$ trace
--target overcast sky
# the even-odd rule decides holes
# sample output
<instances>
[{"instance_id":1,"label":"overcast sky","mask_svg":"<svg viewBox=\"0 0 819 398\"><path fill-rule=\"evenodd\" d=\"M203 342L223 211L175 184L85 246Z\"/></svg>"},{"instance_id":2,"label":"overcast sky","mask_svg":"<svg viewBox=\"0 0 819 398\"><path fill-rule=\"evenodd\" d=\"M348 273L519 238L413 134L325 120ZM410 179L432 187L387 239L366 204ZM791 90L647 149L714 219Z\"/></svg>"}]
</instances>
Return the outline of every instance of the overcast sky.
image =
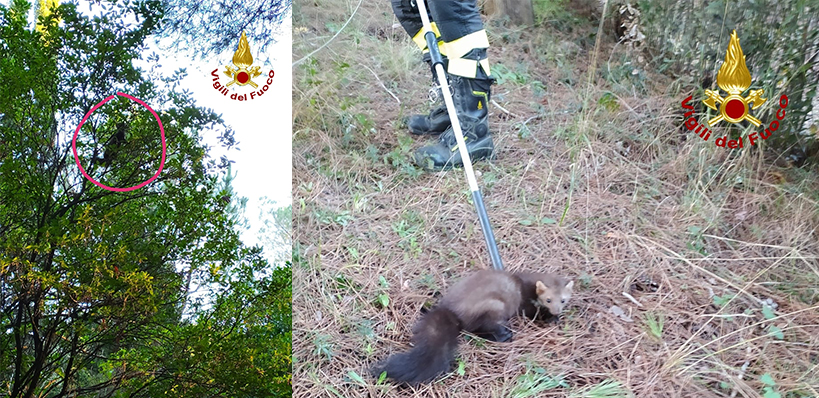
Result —
<instances>
[{"instance_id":1,"label":"overcast sky","mask_svg":"<svg viewBox=\"0 0 819 398\"><path fill-rule=\"evenodd\" d=\"M227 65L233 66L231 60L239 40L237 36L234 46L212 61L196 61L182 55L161 61L162 65L170 70L187 67L189 75L183 82L182 87L190 90L198 105L210 108L221 114L226 123L233 127L240 151L232 150L227 153L229 159L234 160L233 173L237 175L233 183L236 193L248 198L246 214L251 227L243 233L244 242L251 245L257 242L257 233L260 226L259 211L259 197L266 196L282 206L291 204L292 151L291 72L291 20L289 16L283 25L278 42L269 49L266 54L258 54L253 42L249 42L255 65L261 65L262 76L252 79L262 88L265 83L267 72L274 70L274 78L269 90L262 96L253 100L240 102L229 99L214 89L211 72L218 67L222 85L231 80L222 73ZM215 131L205 134L206 142L218 150ZM229 92L250 93L250 86L243 86ZM222 152L214 150L212 155L218 158Z\"/></svg>"}]
</instances>

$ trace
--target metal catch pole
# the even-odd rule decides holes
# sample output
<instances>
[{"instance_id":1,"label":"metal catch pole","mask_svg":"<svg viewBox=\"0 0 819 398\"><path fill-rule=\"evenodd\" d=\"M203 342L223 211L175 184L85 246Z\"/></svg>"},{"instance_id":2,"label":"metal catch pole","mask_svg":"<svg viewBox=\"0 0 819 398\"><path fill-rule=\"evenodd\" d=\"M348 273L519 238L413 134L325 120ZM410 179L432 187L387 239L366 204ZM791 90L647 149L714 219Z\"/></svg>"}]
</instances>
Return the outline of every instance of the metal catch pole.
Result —
<instances>
[{"instance_id":1,"label":"metal catch pole","mask_svg":"<svg viewBox=\"0 0 819 398\"><path fill-rule=\"evenodd\" d=\"M494 269L502 270L503 266L481 193L475 177L471 159L467 150L459 120L456 112L443 66L443 61L434 32L432 31L424 0L416 0L422 20L425 39L430 52L432 66L435 70L443 95L445 103L455 136L460 154L463 161L463 165L479 218L482 230Z\"/></svg>"}]
</instances>

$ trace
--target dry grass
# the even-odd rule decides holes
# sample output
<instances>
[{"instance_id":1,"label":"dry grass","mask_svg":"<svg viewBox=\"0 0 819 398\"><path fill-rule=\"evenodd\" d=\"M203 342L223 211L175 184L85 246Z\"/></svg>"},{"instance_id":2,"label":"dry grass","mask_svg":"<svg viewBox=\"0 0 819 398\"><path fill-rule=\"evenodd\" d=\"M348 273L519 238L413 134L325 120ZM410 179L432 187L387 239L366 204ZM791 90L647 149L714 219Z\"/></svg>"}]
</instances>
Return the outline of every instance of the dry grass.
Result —
<instances>
[{"instance_id":1,"label":"dry grass","mask_svg":"<svg viewBox=\"0 0 819 398\"><path fill-rule=\"evenodd\" d=\"M468 272L491 267L462 170L427 175L411 166L410 152L427 140L410 138L400 120L405 114L425 110L430 75L385 2L364 3L345 31L325 48L294 69L293 105L294 129L293 177L295 246L294 277L294 397L416 396L421 397L635 396L640 397L755 397L763 395L762 375L770 374L781 397L819 397L819 243L816 232L819 219L816 170L781 170L752 150L730 153L681 130L680 102L685 96L674 81L642 71L617 79L628 50L604 37L590 89L585 83L594 42L582 37L587 28L568 33L545 29L522 31L492 23L490 59L505 79L493 88L493 98L510 114L492 106L490 119L499 159L475 164L505 268L558 272L577 279L575 296L560 324L542 324L516 319L512 343L498 344L466 338L461 343L458 357L463 370L413 391L378 382L366 373L370 364L407 347L411 329L422 307L435 301L434 295ZM323 44L344 23L358 2L319 1L294 3L294 60ZM609 396L600 391L607 381L617 381ZM762 305L767 298L778 306L771 312ZM623 310L622 317L611 312L613 305Z\"/></svg>"}]
</instances>

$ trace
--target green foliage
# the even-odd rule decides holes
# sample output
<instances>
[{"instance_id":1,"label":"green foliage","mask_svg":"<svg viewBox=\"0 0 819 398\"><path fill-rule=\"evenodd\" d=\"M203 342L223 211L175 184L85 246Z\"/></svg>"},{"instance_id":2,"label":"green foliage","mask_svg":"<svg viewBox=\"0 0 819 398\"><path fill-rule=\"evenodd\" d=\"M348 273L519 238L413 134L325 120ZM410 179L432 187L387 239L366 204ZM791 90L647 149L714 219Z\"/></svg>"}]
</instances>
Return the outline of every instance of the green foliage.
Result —
<instances>
[{"instance_id":1,"label":"green foliage","mask_svg":"<svg viewBox=\"0 0 819 398\"><path fill-rule=\"evenodd\" d=\"M551 376L547 374L545 369L538 367L531 369L527 369L527 372L517 377L515 386L508 396L516 398L535 397L544 391L561 387L568 388L569 386L562 376Z\"/></svg>"},{"instance_id":2,"label":"green foliage","mask_svg":"<svg viewBox=\"0 0 819 398\"><path fill-rule=\"evenodd\" d=\"M354 115L345 112L341 112L339 116L339 125L342 132L342 146L346 148L355 142L359 142L357 134L366 137L376 132L374 123L367 115L359 113Z\"/></svg>"},{"instance_id":3,"label":"green foliage","mask_svg":"<svg viewBox=\"0 0 819 398\"><path fill-rule=\"evenodd\" d=\"M593 279L593 276L589 274L584 272L585 273L582 273L578 279L580 283L580 286L584 288L589 288Z\"/></svg>"},{"instance_id":4,"label":"green foliage","mask_svg":"<svg viewBox=\"0 0 819 398\"><path fill-rule=\"evenodd\" d=\"M765 373L760 377L760 381L766 386L763 389L763 398L781 398L781 394L775 391L776 383L769 373Z\"/></svg>"},{"instance_id":5,"label":"green foliage","mask_svg":"<svg viewBox=\"0 0 819 398\"><path fill-rule=\"evenodd\" d=\"M819 75L816 71L815 49L819 41L819 16L814 12L802 12L810 4L810 0L788 0L776 2L748 0L731 1L721 0L707 2L704 7L694 7L688 2L672 0L649 1L643 0L637 2L642 13L640 25L650 47L651 63L663 66L670 73L679 76L690 76L689 83L694 87L707 75L716 80L716 74L723 61L731 32L736 29L753 81L752 88L763 88L768 102L753 113L766 124L775 118L781 93L788 95L787 115L777 131L765 142L781 149L793 144L803 148L813 143L816 124L809 126L808 112L816 95ZM810 8L815 10L815 3Z\"/></svg>"},{"instance_id":6,"label":"green foliage","mask_svg":"<svg viewBox=\"0 0 819 398\"><path fill-rule=\"evenodd\" d=\"M713 301L714 305L718 307L722 307L728 304L735 296L736 295L734 295L727 294L723 296L715 295L713 297Z\"/></svg>"},{"instance_id":7,"label":"green foliage","mask_svg":"<svg viewBox=\"0 0 819 398\"><path fill-rule=\"evenodd\" d=\"M691 240L687 244L688 249L695 251L699 253L704 256L708 255L706 248L706 243L702 235L703 229L698 226L689 226L687 230L689 234Z\"/></svg>"},{"instance_id":8,"label":"green foliage","mask_svg":"<svg viewBox=\"0 0 819 398\"><path fill-rule=\"evenodd\" d=\"M649 334L654 338L658 340L662 340L662 336L664 323L664 316L661 314L657 314L650 312L646 312L644 320L646 325L648 329Z\"/></svg>"},{"instance_id":9,"label":"green foliage","mask_svg":"<svg viewBox=\"0 0 819 398\"><path fill-rule=\"evenodd\" d=\"M762 309L762 313L765 318L769 320L774 318L775 314L770 306L766 304L764 304Z\"/></svg>"},{"instance_id":10,"label":"green foliage","mask_svg":"<svg viewBox=\"0 0 819 398\"><path fill-rule=\"evenodd\" d=\"M457 366L456 371L455 371L458 376L464 376L465 374L465 363L462 358L458 358L457 361Z\"/></svg>"},{"instance_id":11,"label":"green foliage","mask_svg":"<svg viewBox=\"0 0 819 398\"><path fill-rule=\"evenodd\" d=\"M316 348L316 355L322 356L329 360L334 356L334 346L332 342L331 336L324 334L317 334L314 339L314 344Z\"/></svg>"},{"instance_id":12,"label":"green foliage","mask_svg":"<svg viewBox=\"0 0 819 398\"><path fill-rule=\"evenodd\" d=\"M780 340L784 339L784 335L781 329L775 325L771 325L768 329L769 330L769 334L775 338L776 339Z\"/></svg>"},{"instance_id":13,"label":"green foliage","mask_svg":"<svg viewBox=\"0 0 819 398\"><path fill-rule=\"evenodd\" d=\"M383 275L379 277L379 289L380 293L378 295L378 302L382 308L387 308L390 302L388 293L389 285Z\"/></svg>"},{"instance_id":14,"label":"green foliage","mask_svg":"<svg viewBox=\"0 0 819 398\"><path fill-rule=\"evenodd\" d=\"M316 218L322 223L327 224L334 224L343 226L350 222L353 218L352 214L347 210L342 210L338 212L326 209L316 209L315 214Z\"/></svg>"},{"instance_id":15,"label":"green foliage","mask_svg":"<svg viewBox=\"0 0 819 398\"><path fill-rule=\"evenodd\" d=\"M531 77L528 70L528 64L522 63L518 63L513 69L501 63L497 63L492 66L492 74L497 80L497 84L502 85L508 82L520 85L528 85L531 81ZM543 86L542 82L538 82L541 88Z\"/></svg>"},{"instance_id":16,"label":"green foliage","mask_svg":"<svg viewBox=\"0 0 819 398\"><path fill-rule=\"evenodd\" d=\"M606 109L611 112L615 112L619 110L620 106L616 96L610 92L605 92L598 101L598 104L602 106Z\"/></svg>"},{"instance_id":17,"label":"green foliage","mask_svg":"<svg viewBox=\"0 0 819 398\"><path fill-rule=\"evenodd\" d=\"M408 211L403 213L401 219L392 226L393 231L401 238L397 245L408 252L410 256L417 257L421 252L421 245L418 240L424 234L424 221L419 214L413 211Z\"/></svg>"},{"instance_id":18,"label":"green foliage","mask_svg":"<svg viewBox=\"0 0 819 398\"><path fill-rule=\"evenodd\" d=\"M148 376L158 368L165 371L147 380L136 378L125 381L122 396L126 397L135 390L144 389L140 396L153 397L165 394L182 397L281 397L290 396L291 356L291 272L290 265L274 269L270 276L255 280L249 277L239 278L228 283L224 291L215 295L215 300L210 308L197 310L197 319L167 326L148 347L136 350L120 350L116 355L117 359L128 364L132 371ZM241 272L254 273L267 265L258 255L253 262L244 264Z\"/></svg>"},{"instance_id":19,"label":"green foliage","mask_svg":"<svg viewBox=\"0 0 819 398\"><path fill-rule=\"evenodd\" d=\"M352 371L348 371L347 375L349 379L358 384L362 386L367 386L367 384L361 376L356 372L351 370Z\"/></svg>"},{"instance_id":20,"label":"green foliage","mask_svg":"<svg viewBox=\"0 0 819 398\"><path fill-rule=\"evenodd\" d=\"M423 170L415 166L415 163L411 160L412 156L414 142L413 138L407 135L398 135L398 146L384 156L383 159L386 164L390 165L399 170L405 175L411 178L415 178L423 174Z\"/></svg>"},{"instance_id":21,"label":"green foliage","mask_svg":"<svg viewBox=\"0 0 819 398\"><path fill-rule=\"evenodd\" d=\"M45 34L28 28L29 3L19 0L0 7L0 125L0 326L0 391L11 397L221 397L290 396L290 266L271 269L258 250L243 247L235 227L239 221L225 196L230 194L230 180L220 180L228 163L207 158L207 149L199 142L202 128L218 129L222 146L233 146L232 132L213 111L196 107L189 93L178 88L184 70L165 78L133 68L133 62L164 13L158 1L105 3L96 17L82 16L71 3L64 3L50 16L41 20ZM162 173L151 184L132 192L112 192L93 185L78 172L69 140L57 139L57 132L72 132L91 107L119 89L149 103L162 116L167 142L167 159ZM100 107L85 123L76 142L79 159L89 174L108 186L131 187L151 178L158 168L161 149L158 127L152 115L127 99L117 98ZM109 165L97 161L120 121L128 124L125 142L118 145L118 156Z\"/></svg>"},{"instance_id":22,"label":"green foliage","mask_svg":"<svg viewBox=\"0 0 819 398\"><path fill-rule=\"evenodd\" d=\"M532 0L536 24L544 24L548 23L554 25L559 28L563 28L567 26L576 26L581 20L571 12L568 0Z\"/></svg>"},{"instance_id":23,"label":"green foliage","mask_svg":"<svg viewBox=\"0 0 819 398\"><path fill-rule=\"evenodd\" d=\"M621 382L612 379L608 379L598 384L580 390L569 395L570 397L583 398L613 398L628 397L630 396L626 389L623 387Z\"/></svg>"},{"instance_id":24,"label":"green foliage","mask_svg":"<svg viewBox=\"0 0 819 398\"><path fill-rule=\"evenodd\" d=\"M260 227L258 235L260 237L262 245L269 258L272 258L275 263L283 263L291 260L292 253L292 205L283 206L279 206L273 201L267 198L262 198L262 203L259 217L262 221L262 227Z\"/></svg>"},{"instance_id":25,"label":"green foliage","mask_svg":"<svg viewBox=\"0 0 819 398\"><path fill-rule=\"evenodd\" d=\"M174 39L174 48L191 50L203 59L222 52L227 48L235 49L240 35L244 32L248 38L253 54L266 51L276 40L276 36L281 30L282 23L291 10L292 0L251 0L241 3L224 0L164 0L167 10L163 26L160 32L162 36Z\"/></svg>"},{"instance_id":26,"label":"green foliage","mask_svg":"<svg viewBox=\"0 0 819 398\"><path fill-rule=\"evenodd\" d=\"M556 224L558 220L548 217L539 218L534 215L530 215L529 217L518 221L521 225L527 226L536 225L547 225Z\"/></svg>"}]
</instances>

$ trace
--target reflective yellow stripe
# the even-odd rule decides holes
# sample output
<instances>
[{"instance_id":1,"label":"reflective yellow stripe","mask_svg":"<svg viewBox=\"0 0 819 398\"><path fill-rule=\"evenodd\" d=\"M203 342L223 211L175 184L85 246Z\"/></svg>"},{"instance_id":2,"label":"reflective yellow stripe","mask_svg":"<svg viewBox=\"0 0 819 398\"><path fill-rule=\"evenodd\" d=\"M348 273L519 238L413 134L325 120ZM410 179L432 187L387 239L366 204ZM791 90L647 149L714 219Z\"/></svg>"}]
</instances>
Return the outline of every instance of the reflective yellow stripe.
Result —
<instances>
[{"instance_id":1,"label":"reflective yellow stripe","mask_svg":"<svg viewBox=\"0 0 819 398\"><path fill-rule=\"evenodd\" d=\"M475 78L477 69L478 61L460 58L450 57L447 70L448 73L468 78Z\"/></svg>"},{"instance_id":2,"label":"reflective yellow stripe","mask_svg":"<svg viewBox=\"0 0 819 398\"><path fill-rule=\"evenodd\" d=\"M451 58L460 58L476 48L488 48L489 46L488 38L484 29L467 35L453 41L444 44L446 51Z\"/></svg>"},{"instance_id":3,"label":"reflective yellow stripe","mask_svg":"<svg viewBox=\"0 0 819 398\"><path fill-rule=\"evenodd\" d=\"M491 76L490 68L489 65L488 58L479 61L480 66L482 67L484 71L487 76Z\"/></svg>"},{"instance_id":4,"label":"reflective yellow stripe","mask_svg":"<svg viewBox=\"0 0 819 398\"><path fill-rule=\"evenodd\" d=\"M416 34L412 39L421 50L427 49L426 41L424 35L425 31L422 27ZM441 34L435 22L430 23L432 30L436 36L436 38L440 38ZM439 40L439 47L443 55L444 52Z\"/></svg>"},{"instance_id":5,"label":"reflective yellow stripe","mask_svg":"<svg viewBox=\"0 0 819 398\"><path fill-rule=\"evenodd\" d=\"M447 55L443 50L442 52L443 41L438 41L439 51L442 56L446 56ZM424 54L429 53L430 50L425 46L422 50L423 55Z\"/></svg>"},{"instance_id":6,"label":"reflective yellow stripe","mask_svg":"<svg viewBox=\"0 0 819 398\"><path fill-rule=\"evenodd\" d=\"M472 94L475 96L482 96L484 99L483 104L488 104L488 96L486 92L478 91L474 91L473 89ZM477 108L477 110L481 110L484 105L482 105L481 101L478 101Z\"/></svg>"},{"instance_id":7,"label":"reflective yellow stripe","mask_svg":"<svg viewBox=\"0 0 819 398\"><path fill-rule=\"evenodd\" d=\"M445 49L449 59L449 64L447 71L452 74L468 78L476 78L477 68L479 64L483 68L487 75L491 75L488 59L483 59L478 61L461 58L474 49L485 48L489 47L488 37L485 30L481 30L467 35L448 43L444 43L443 48Z\"/></svg>"},{"instance_id":8,"label":"reflective yellow stripe","mask_svg":"<svg viewBox=\"0 0 819 398\"><path fill-rule=\"evenodd\" d=\"M451 152L454 152L458 150L458 146L457 143L451 148ZM464 139L465 144L466 142L469 138L469 136L464 135L463 137Z\"/></svg>"}]
</instances>

